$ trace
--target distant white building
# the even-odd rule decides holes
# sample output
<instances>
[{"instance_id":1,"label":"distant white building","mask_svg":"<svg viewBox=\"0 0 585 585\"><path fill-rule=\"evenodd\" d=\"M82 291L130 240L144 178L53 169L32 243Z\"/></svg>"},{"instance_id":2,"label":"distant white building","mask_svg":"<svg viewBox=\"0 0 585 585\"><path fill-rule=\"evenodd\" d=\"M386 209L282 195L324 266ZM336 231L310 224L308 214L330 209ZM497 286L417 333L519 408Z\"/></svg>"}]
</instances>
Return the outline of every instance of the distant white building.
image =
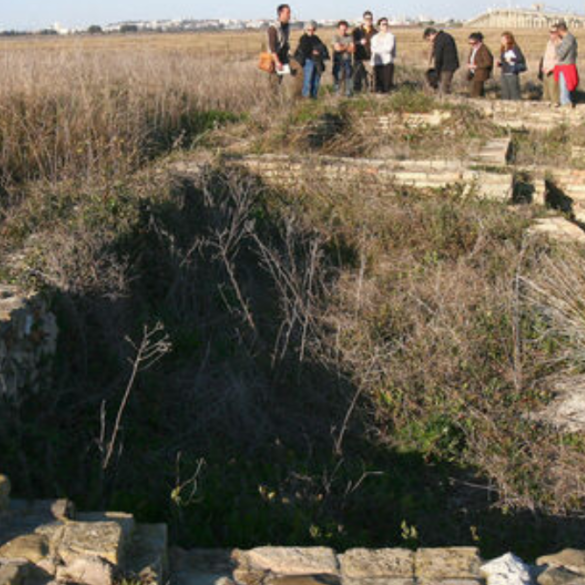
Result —
<instances>
[{"instance_id":1,"label":"distant white building","mask_svg":"<svg viewBox=\"0 0 585 585\"><path fill-rule=\"evenodd\" d=\"M569 28L585 28L585 16L569 13L546 11L542 4L536 4L530 9L491 9L479 16L467 21L466 26L477 28L488 28L511 29L525 28L536 29L545 29L558 22L564 21Z\"/></svg>"}]
</instances>

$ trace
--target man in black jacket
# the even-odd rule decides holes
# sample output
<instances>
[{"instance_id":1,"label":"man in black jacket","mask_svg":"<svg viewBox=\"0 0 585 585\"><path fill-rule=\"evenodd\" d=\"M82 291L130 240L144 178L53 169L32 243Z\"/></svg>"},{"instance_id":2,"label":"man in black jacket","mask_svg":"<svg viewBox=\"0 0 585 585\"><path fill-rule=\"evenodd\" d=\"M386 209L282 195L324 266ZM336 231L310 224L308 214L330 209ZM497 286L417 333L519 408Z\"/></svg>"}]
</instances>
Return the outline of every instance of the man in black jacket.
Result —
<instances>
[{"instance_id":1,"label":"man in black jacket","mask_svg":"<svg viewBox=\"0 0 585 585\"><path fill-rule=\"evenodd\" d=\"M424 32L424 39L432 43L432 63L431 68L435 71L439 84L439 90L441 94L450 94L454 75L460 65L457 47L455 40L451 35L443 31L438 31L433 28L427 28Z\"/></svg>"}]
</instances>

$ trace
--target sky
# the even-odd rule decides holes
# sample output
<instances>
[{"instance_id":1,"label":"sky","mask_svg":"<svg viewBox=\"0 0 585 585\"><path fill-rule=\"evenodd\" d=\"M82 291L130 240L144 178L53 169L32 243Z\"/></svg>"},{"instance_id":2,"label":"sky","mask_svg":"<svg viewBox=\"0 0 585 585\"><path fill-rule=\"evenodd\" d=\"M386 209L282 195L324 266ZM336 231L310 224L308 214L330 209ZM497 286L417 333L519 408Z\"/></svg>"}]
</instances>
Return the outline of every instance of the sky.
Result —
<instances>
[{"instance_id":1,"label":"sky","mask_svg":"<svg viewBox=\"0 0 585 585\"><path fill-rule=\"evenodd\" d=\"M56 22L68 27L87 26L91 24L105 24L127 20L182 18L272 18L277 0L222 0L213 2L208 0L92 0L19 0L11 2L4 0L5 4L0 11L0 29L34 29L49 26ZM411 16L426 15L438 18L448 16L467 18L484 11L491 6L530 6L532 2L519 0L363 0L359 2L352 0L290 0L295 17L302 20L328 18L355 18L367 7L379 15L386 14L390 16ZM585 0L551 0L546 7L585 13Z\"/></svg>"}]
</instances>

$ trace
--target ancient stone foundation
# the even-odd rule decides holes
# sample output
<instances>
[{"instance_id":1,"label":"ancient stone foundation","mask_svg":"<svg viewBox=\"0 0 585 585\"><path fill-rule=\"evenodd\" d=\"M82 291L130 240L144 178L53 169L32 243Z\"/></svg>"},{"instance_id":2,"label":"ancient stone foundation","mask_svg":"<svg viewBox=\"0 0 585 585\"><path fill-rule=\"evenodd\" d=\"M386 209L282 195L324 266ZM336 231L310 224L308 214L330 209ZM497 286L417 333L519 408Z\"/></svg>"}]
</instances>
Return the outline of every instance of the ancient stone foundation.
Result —
<instances>
[{"instance_id":1,"label":"ancient stone foundation","mask_svg":"<svg viewBox=\"0 0 585 585\"><path fill-rule=\"evenodd\" d=\"M24 391L36 392L47 382L50 370L50 357L54 355L56 349L57 335L56 319L40 294L21 294L16 288L0 284L0 397L17 398Z\"/></svg>"},{"instance_id":2,"label":"ancient stone foundation","mask_svg":"<svg viewBox=\"0 0 585 585\"><path fill-rule=\"evenodd\" d=\"M169 546L166 524L138 524L129 513L76 513L72 504L67 500L29 502L9 499L10 482L0 474L0 585L40 585L74 583L82 585L112 585L123 582L147 585L356 585L578 585L585 583L585 552L570 549L538 559L536 565L527 565L512 554L485 563L475 547L420 548L415 551L402 548L368 549L351 549L341 554L327 547L261 547L250 550L200 549L189 551Z\"/></svg>"}]
</instances>

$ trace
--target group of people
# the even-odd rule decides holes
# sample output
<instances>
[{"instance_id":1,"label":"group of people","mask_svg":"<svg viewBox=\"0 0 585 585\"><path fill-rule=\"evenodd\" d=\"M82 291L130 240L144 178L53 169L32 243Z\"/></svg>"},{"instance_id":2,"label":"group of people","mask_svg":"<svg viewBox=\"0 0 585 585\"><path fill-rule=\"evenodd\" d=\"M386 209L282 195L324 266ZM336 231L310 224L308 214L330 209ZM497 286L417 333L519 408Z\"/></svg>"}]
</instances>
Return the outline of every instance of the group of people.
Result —
<instances>
[{"instance_id":1,"label":"group of people","mask_svg":"<svg viewBox=\"0 0 585 585\"><path fill-rule=\"evenodd\" d=\"M293 57L303 71L302 97L314 99L318 97L321 79L327 63L331 59L335 93L348 95L365 90L387 93L393 89L397 47L395 35L389 30L389 20L383 16L375 24L372 12L365 11L362 24L351 30L348 21L341 20L328 46L317 34L317 24L312 21L307 23ZM502 33L499 54L495 57L486 44L482 33L474 32L468 37L469 51L466 66L470 97L479 98L485 96L485 84L491 78L496 67L501 71L501 97L506 100L521 100L520 75L528 69L526 59L513 34L509 32ZM580 83L577 65L578 46L575 36L570 33L565 23L561 22L550 28L550 37L540 64L539 77L544 85L544 98L556 106L574 106L574 93ZM458 48L453 36L442 30L427 27L422 36L431 46L429 67L426 73L426 81L431 88L443 95L451 94L454 75L461 67ZM284 78L290 71L290 28L291 10L289 4L281 4L277 10L278 20L268 29L268 49L273 61L273 80L276 85L282 84Z\"/></svg>"}]
</instances>

